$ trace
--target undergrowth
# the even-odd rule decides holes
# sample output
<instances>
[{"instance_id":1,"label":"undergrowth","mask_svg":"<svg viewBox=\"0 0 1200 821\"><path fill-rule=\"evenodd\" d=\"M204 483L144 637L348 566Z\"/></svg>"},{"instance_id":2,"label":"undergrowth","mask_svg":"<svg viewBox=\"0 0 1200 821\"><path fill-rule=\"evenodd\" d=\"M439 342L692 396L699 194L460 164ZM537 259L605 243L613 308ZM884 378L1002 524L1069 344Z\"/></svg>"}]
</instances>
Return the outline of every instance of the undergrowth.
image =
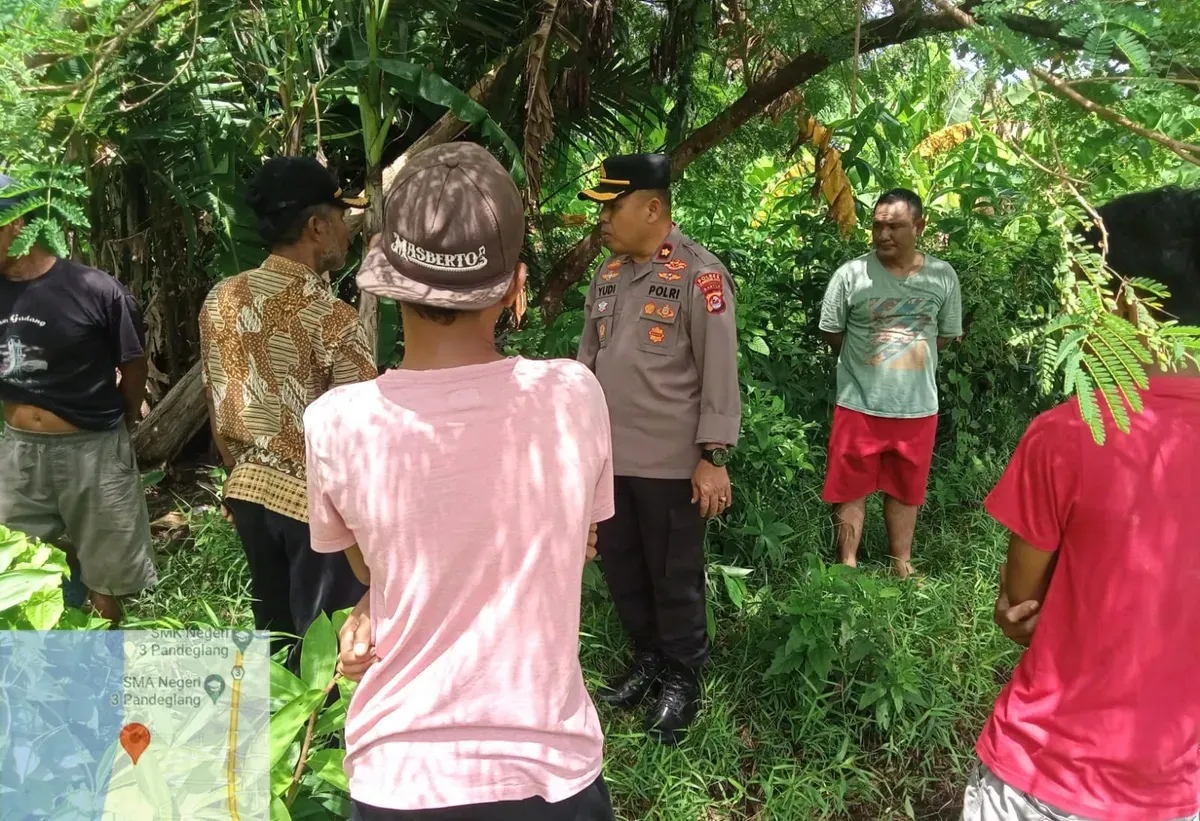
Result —
<instances>
[{"instance_id":1,"label":"undergrowth","mask_svg":"<svg viewBox=\"0 0 1200 821\"><path fill-rule=\"evenodd\" d=\"M619 713L600 707L607 738L605 771L622 821L709 821L741 819L953 819L972 758L973 741L1016 654L991 626L990 614L1005 535L978 506L932 505L921 517L914 556L921 580L901 582L888 575L880 505L873 501L864 542L864 561L857 572L831 565L832 536L816 473L799 478L794 507L781 517L793 532L781 540L785 552L756 566L746 578L739 608L721 585L710 589L716 633L706 675L704 709L688 739L677 748L664 748L641 733L642 712ZM193 542L160 556L160 585L131 603L129 625L175 621L181 626L251 625L248 579L237 535L214 510L192 513ZM589 690L619 670L627 659L626 643L597 572L589 572L585 585L581 653ZM727 529L712 534L727 553L730 541L756 541Z\"/></svg>"}]
</instances>

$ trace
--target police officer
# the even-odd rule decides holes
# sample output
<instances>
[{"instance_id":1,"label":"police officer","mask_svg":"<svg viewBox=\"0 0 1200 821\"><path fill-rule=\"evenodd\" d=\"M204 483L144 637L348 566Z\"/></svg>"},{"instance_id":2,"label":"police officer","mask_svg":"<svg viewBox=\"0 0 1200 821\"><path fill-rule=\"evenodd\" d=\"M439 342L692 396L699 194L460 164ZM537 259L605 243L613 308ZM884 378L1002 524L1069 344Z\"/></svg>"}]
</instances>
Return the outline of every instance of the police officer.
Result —
<instances>
[{"instance_id":1,"label":"police officer","mask_svg":"<svg viewBox=\"0 0 1200 821\"><path fill-rule=\"evenodd\" d=\"M705 520L726 511L733 498L726 463L739 435L741 408L737 378L737 351L733 282L717 257L681 233L671 217L670 158L657 153L611 157L602 165L599 185L578 195L601 204L599 222L603 243L613 253L599 266L589 290L578 359L594 371L604 388L611 418L617 515L599 526L600 561L616 609L634 645L635 659L628 671L598 694L599 699L618 708L634 708L655 690L659 696L646 721L646 732L663 743L675 743L696 716L700 692L699 670L707 659L704 552Z\"/></svg>"}]
</instances>

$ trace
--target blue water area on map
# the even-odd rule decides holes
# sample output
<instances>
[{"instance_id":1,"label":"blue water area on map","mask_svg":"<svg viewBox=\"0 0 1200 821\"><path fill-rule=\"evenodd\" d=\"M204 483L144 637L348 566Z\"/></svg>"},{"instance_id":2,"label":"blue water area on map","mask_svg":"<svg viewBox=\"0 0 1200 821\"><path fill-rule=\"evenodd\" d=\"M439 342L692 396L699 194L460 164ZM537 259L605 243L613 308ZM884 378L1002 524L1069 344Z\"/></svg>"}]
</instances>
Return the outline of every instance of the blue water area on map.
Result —
<instances>
[{"instance_id":1,"label":"blue water area on map","mask_svg":"<svg viewBox=\"0 0 1200 821\"><path fill-rule=\"evenodd\" d=\"M45 632L15 631L0 633L0 821L95 821L101 818L124 717L124 707L112 704L111 696L123 694L124 658L123 634L116 631Z\"/></svg>"}]
</instances>

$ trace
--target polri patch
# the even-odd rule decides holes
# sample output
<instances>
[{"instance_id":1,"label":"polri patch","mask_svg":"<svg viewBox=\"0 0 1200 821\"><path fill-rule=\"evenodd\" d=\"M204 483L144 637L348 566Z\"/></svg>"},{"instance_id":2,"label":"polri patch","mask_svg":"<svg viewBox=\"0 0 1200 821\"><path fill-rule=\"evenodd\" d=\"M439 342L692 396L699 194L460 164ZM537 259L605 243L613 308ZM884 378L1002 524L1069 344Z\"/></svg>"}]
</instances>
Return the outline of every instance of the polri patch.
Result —
<instances>
[{"instance_id":1,"label":"polri patch","mask_svg":"<svg viewBox=\"0 0 1200 821\"><path fill-rule=\"evenodd\" d=\"M643 308L643 313L648 316L651 316L655 314L657 308L656 303L652 302L647 302Z\"/></svg>"},{"instance_id":2,"label":"polri patch","mask_svg":"<svg viewBox=\"0 0 1200 821\"><path fill-rule=\"evenodd\" d=\"M682 275L681 274L669 271L664 271L657 274L658 278L664 281L671 282L676 282L682 279Z\"/></svg>"},{"instance_id":3,"label":"polri patch","mask_svg":"<svg viewBox=\"0 0 1200 821\"><path fill-rule=\"evenodd\" d=\"M619 278L621 274L621 270L611 270L602 274L601 277L606 281L611 281Z\"/></svg>"},{"instance_id":4,"label":"polri patch","mask_svg":"<svg viewBox=\"0 0 1200 821\"><path fill-rule=\"evenodd\" d=\"M726 304L723 293L724 280L721 274L717 272L707 272L696 278L695 282L702 292L705 298L706 311L711 314L720 314L725 310Z\"/></svg>"},{"instance_id":5,"label":"polri patch","mask_svg":"<svg viewBox=\"0 0 1200 821\"><path fill-rule=\"evenodd\" d=\"M674 258L667 262L665 267L670 271L674 271L676 272L684 270L688 267L688 263L683 260L678 258Z\"/></svg>"},{"instance_id":6,"label":"polri patch","mask_svg":"<svg viewBox=\"0 0 1200 821\"><path fill-rule=\"evenodd\" d=\"M661 326L655 325L648 330L648 338L650 342L656 345L662 344L665 338L665 331Z\"/></svg>"},{"instance_id":7,"label":"polri patch","mask_svg":"<svg viewBox=\"0 0 1200 821\"><path fill-rule=\"evenodd\" d=\"M677 286L670 286L651 284L648 290L648 296L655 298L677 300L681 300L681 288Z\"/></svg>"}]
</instances>

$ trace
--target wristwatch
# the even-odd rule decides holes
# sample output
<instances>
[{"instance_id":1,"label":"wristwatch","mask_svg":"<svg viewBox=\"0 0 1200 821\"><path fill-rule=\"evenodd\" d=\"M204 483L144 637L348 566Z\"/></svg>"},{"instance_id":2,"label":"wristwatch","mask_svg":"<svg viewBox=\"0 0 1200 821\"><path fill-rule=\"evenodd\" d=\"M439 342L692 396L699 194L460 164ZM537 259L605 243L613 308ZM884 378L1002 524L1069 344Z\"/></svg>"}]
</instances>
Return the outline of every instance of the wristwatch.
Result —
<instances>
[{"instance_id":1,"label":"wristwatch","mask_svg":"<svg viewBox=\"0 0 1200 821\"><path fill-rule=\"evenodd\" d=\"M724 467L728 463L729 457L729 450L723 446L716 448L710 448L702 450L702 458L717 467Z\"/></svg>"}]
</instances>

